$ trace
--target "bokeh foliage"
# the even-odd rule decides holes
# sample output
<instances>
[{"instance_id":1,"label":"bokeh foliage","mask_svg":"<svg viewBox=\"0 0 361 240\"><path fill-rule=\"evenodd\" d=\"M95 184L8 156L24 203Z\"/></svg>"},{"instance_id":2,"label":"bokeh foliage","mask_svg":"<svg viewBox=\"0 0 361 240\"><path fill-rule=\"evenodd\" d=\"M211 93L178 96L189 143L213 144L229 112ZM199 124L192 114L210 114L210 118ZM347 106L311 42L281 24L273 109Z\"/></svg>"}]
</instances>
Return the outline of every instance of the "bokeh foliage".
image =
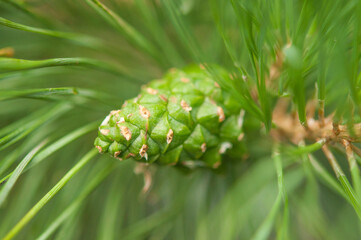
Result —
<instances>
[{"instance_id":1,"label":"bokeh foliage","mask_svg":"<svg viewBox=\"0 0 361 240\"><path fill-rule=\"evenodd\" d=\"M272 125L272 114L277 98L291 98L293 104L290 110L298 113L300 122L306 125L306 103L316 99L320 105L324 104L326 115L335 112L335 119L351 126L360 120L360 86L361 2L356 0L344 1L328 0L208 0L130 0L108 1L86 0L82 1L2 0L0 4L0 49L10 47L16 52L13 57L0 56L0 237L20 239L309 239L358 239L360 234L360 189L358 167L350 173L346 157L339 148L332 149L353 188L341 179L339 183L317 143L306 142L306 147L286 143L278 144L268 135ZM96 154L92 148L98 125L110 110L119 108L126 99L136 96L142 84L152 79L160 78L169 68L185 66L190 63L216 63L227 69L234 77L224 79L216 75L211 67L207 69L223 89L230 92L246 111L244 129L248 155L225 159L222 171L199 170L186 174L171 167L150 166L153 178L152 187L148 193L142 193L144 175L135 173L136 164L132 161L119 161ZM267 88L267 80L272 66L280 52L284 55L283 67L275 86ZM255 91L260 100L256 103L253 98ZM351 194L343 189L351 189Z\"/></svg>"}]
</instances>

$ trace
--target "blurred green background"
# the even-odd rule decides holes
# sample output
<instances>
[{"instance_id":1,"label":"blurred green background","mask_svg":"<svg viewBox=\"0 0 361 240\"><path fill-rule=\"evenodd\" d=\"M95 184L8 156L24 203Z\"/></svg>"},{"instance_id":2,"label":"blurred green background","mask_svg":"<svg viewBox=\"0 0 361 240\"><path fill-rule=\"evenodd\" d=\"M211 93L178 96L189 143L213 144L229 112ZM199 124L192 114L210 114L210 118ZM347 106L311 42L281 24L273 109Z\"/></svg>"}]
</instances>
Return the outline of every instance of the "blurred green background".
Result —
<instances>
[{"instance_id":1,"label":"blurred green background","mask_svg":"<svg viewBox=\"0 0 361 240\"><path fill-rule=\"evenodd\" d=\"M307 101L313 99L325 102L326 113L336 112L336 118L351 124L359 122L360 84L361 3L357 1L279 0L264 1L186 0L106 0L99 2L95 0L49 0L0 0L0 49L10 47L14 49L14 58L32 60L64 58L41 66L29 66L35 62L18 62L0 58L0 197L6 196L3 189L10 174L29 153L45 140L45 145L34 156L0 205L0 237L21 239L236 239L360 239L360 220L350 201L343 191L321 151L313 152L318 164L310 162L307 152L288 152L298 147L286 142L280 157L272 155L273 140L265 129L271 126L271 114L277 99L289 96L293 103L291 111L298 112L302 123ZM92 149L98 125L111 110L120 108L124 100L136 96L142 84L160 77L171 67L180 68L192 63L217 63L235 75L235 81L228 84L236 89L238 98L245 103L245 108L251 106L250 89L256 89L260 98L254 111L246 112L244 130L248 154L224 160L224 167L219 171L200 169L187 173L171 167L150 166L145 173L152 173L152 187L143 194L144 178L141 168L132 161L121 162L104 155L93 155L77 174L68 177L69 182L58 192L48 194L50 200L23 218L34 205ZM275 87L266 89L263 84L277 55L288 44L293 46L292 51L285 52L286 64ZM337 149L333 152L350 180L347 161L342 151ZM44 90L34 93L28 89L67 88L62 90Z\"/></svg>"}]
</instances>

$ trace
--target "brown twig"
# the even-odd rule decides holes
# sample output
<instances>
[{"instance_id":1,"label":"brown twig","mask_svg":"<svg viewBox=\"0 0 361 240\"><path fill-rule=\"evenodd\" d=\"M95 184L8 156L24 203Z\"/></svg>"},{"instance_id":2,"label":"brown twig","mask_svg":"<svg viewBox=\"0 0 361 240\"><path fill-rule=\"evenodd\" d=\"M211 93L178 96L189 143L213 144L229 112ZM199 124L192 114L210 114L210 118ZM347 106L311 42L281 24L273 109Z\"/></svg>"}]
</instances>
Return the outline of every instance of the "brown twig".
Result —
<instances>
[{"instance_id":1,"label":"brown twig","mask_svg":"<svg viewBox=\"0 0 361 240\"><path fill-rule=\"evenodd\" d=\"M351 169L357 166L356 162L350 142L344 139L343 138L342 143L344 146L346 150L346 155L349 162L349 165L350 169Z\"/></svg>"},{"instance_id":2,"label":"brown twig","mask_svg":"<svg viewBox=\"0 0 361 240\"><path fill-rule=\"evenodd\" d=\"M340 143L344 146L351 169L356 165L356 161L353 152L361 156L361 150L350 143L357 142L361 142L361 123L353 124L352 132L350 132L349 126L340 124L339 122L334 122L334 114L330 114L329 116L325 117L325 104L324 100L319 100L317 105L316 97L306 104L306 124L302 125L299 120L297 112L291 112L288 110L291 100L284 98L280 98L277 103L272 114L272 120L276 127L270 133L272 138L279 141L291 142L298 145L306 140L316 142L320 139L324 139L325 143L322 148L325 155L329 161L337 176L344 175L331 151L329 150L328 146ZM265 78L267 87L272 88L272 86L280 76L283 64L284 58L281 50L277 51L276 61L271 66L269 76ZM315 119L315 114L317 108L318 112L318 119Z\"/></svg>"},{"instance_id":3,"label":"brown twig","mask_svg":"<svg viewBox=\"0 0 361 240\"><path fill-rule=\"evenodd\" d=\"M337 178L344 175L344 174L336 159L332 153L327 146L328 145L323 145L322 149L332 168L335 173Z\"/></svg>"},{"instance_id":4,"label":"brown twig","mask_svg":"<svg viewBox=\"0 0 361 240\"><path fill-rule=\"evenodd\" d=\"M149 170L149 165L144 163L137 163L136 167L134 169L134 173L137 174L142 174L144 178L144 185L142 190L142 194L144 195L149 192L150 189L152 185L152 173L150 169Z\"/></svg>"},{"instance_id":5,"label":"brown twig","mask_svg":"<svg viewBox=\"0 0 361 240\"><path fill-rule=\"evenodd\" d=\"M356 153L360 158L361 156L361 149L352 144L351 143L351 147L354 153Z\"/></svg>"}]
</instances>

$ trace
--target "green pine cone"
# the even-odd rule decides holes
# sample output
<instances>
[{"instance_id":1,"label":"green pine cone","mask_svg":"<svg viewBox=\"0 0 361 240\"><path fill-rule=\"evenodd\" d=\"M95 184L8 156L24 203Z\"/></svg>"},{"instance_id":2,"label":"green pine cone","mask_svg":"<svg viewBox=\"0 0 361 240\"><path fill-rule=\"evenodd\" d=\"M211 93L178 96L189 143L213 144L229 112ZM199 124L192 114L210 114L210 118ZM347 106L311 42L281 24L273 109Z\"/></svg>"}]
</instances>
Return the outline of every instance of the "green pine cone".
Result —
<instances>
[{"instance_id":1,"label":"green pine cone","mask_svg":"<svg viewBox=\"0 0 361 240\"><path fill-rule=\"evenodd\" d=\"M238 145L243 135L242 130L242 112L240 104L233 99L229 93L222 91L219 86L201 66L192 65L182 70L172 69L167 73L163 79L152 81L142 88L141 93L135 98L126 101L120 110L111 111L99 128L98 136L94 143L99 152L104 153L109 152L114 158L123 159L132 158L138 161L171 165L179 165L189 167L199 166L216 168L220 165L222 160L221 155L225 153L227 149ZM223 69L217 68L223 74L227 74Z\"/></svg>"}]
</instances>

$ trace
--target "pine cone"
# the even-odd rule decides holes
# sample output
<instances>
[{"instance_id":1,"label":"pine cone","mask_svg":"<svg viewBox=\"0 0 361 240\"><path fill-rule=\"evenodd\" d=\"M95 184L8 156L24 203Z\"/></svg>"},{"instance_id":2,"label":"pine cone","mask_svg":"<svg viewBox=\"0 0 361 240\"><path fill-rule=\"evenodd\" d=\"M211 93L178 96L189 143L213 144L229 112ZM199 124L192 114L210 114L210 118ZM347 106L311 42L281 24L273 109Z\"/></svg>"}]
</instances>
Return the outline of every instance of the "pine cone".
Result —
<instances>
[{"instance_id":1,"label":"pine cone","mask_svg":"<svg viewBox=\"0 0 361 240\"><path fill-rule=\"evenodd\" d=\"M126 101L120 110L111 111L99 128L98 136L95 141L96 148L102 153L109 152L114 158L123 159L132 158L138 161L171 165L178 165L190 167L201 166L216 168L221 164L221 154L225 153L227 149L238 144L242 137L242 117L240 104L233 99L230 94L222 90L219 86L202 67L193 65L182 70L172 69L167 73L163 79L152 81L142 88L141 93L135 98ZM223 74L227 74L223 69L217 68Z\"/></svg>"}]
</instances>

